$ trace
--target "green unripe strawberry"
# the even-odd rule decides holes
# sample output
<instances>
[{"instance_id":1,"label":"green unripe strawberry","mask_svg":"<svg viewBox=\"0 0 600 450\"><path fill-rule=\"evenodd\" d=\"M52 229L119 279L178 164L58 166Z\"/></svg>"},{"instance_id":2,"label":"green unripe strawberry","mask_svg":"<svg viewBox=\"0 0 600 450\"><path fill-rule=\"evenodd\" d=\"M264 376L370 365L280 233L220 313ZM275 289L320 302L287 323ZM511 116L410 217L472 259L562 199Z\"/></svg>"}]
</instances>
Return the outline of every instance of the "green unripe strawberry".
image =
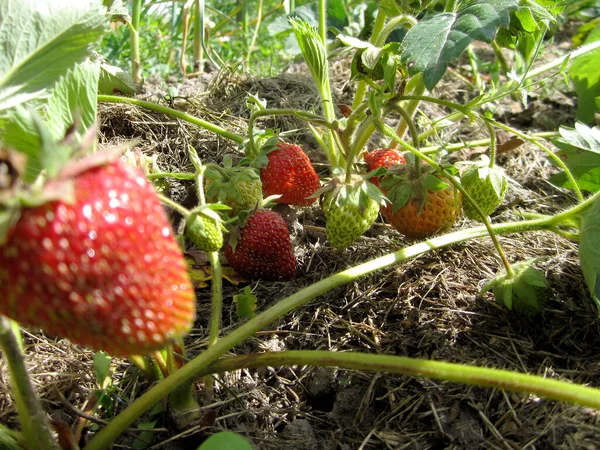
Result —
<instances>
[{"instance_id":1,"label":"green unripe strawberry","mask_svg":"<svg viewBox=\"0 0 600 450\"><path fill-rule=\"evenodd\" d=\"M224 242L220 221L206 215L200 213L198 214L192 214L186 219L185 234L187 238L191 241L201 250L205 252L212 252L220 250Z\"/></svg>"},{"instance_id":2,"label":"green unripe strawberry","mask_svg":"<svg viewBox=\"0 0 600 450\"><path fill-rule=\"evenodd\" d=\"M252 210L261 205L263 198L262 184L258 170L248 167L233 167L216 170L217 169L208 168L205 174L205 191L207 201L214 203L219 202L228 206L231 208L230 214L233 216L244 210Z\"/></svg>"},{"instance_id":3,"label":"green unripe strawberry","mask_svg":"<svg viewBox=\"0 0 600 450\"><path fill-rule=\"evenodd\" d=\"M503 200L507 190L507 180L502 170L497 168L490 168L486 166L473 165L464 172L461 178L461 183L465 190L479 206L485 215L488 216L496 210ZM481 217L471 202L466 199L463 203L463 209L466 217L473 220L481 221Z\"/></svg>"},{"instance_id":4,"label":"green unripe strawberry","mask_svg":"<svg viewBox=\"0 0 600 450\"><path fill-rule=\"evenodd\" d=\"M361 178L350 184L341 184L325 194L323 209L326 219L326 230L327 238L333 247L343 249L351 244L368 230L376 220L380 205L376 197L367 194L367 186L375 187Z\"/></svg>"}]
</instances>

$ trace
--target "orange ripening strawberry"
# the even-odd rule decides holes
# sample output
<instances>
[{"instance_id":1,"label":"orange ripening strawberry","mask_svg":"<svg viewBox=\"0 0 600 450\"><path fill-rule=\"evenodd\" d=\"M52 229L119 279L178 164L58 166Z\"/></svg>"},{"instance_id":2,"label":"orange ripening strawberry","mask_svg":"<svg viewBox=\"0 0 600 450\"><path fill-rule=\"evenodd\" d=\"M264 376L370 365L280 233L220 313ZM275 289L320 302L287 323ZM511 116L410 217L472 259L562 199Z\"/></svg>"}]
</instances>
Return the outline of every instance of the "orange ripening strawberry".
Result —
<instances>
[{"instance_id":1,"label":"orange ripening strawberry","mask_svg":"<svg viewBox=\"0 0 600 450\"><path fill-rule=\"evenodd\" d=\"M77 162L79 169L67 168L48 185L72 186L73 198L47 201L37 206L23 208L0 245L0 312L24 325L42 328L45 332L118 356L148 353L185 334L192 326L195 315L195 295L180 248L174 239L170 224L153 188L140 171L118 160L111 160L100 165Z\"/></svg>"},{"instance_id":2,"label":"orange ripening strawberry","mask_svg":"<svg viewBox=\"0 0 600 450\"><path fill-rule=\"evenodd\" d=\"M279 214L269 210L258 210L249 216L245 225L239 231L239 235L232 233L237 238L237 242L229 243L226 247L225 254L231 265L237 273L248 278L270 280L286 280L294 278L296 274L296 261L293 250L288 229L284 220Z\"/></svg>"},{"instance_id":3,"label":"orange ripening strawberry","mask_svg":"<svg viewBox=\"0 0 600 450\"><path fill-rule=\"evenodd\" d=\"M368 164L369 172L381 167L388 169L392 168L395 165L403 164L407 163L402 153L394 149L388 148L381 148L368 152L364 157L364 161ZM373 177L369 180L378 187L379 183L378 177Z\"/></svg>"},{"instance_id":4,"label":"orange ripening strawberry","mask_svg":"<svg viewBox=\"0 0 600 450\"><path fill-rule=\"evenodd\" d=\"M320 180L307 155L298 145L279 142L275 149L267 153L268 163L265 167L261 168L261 178L264 198L273 195L282 195L275 202L298 206L308 206L315 202L317 198L312 196L320 187Z\"/></svg>"},{"instance_id":5,"label":"orange ripening strawberry","mask_svg":"<svg viewBox=\"0 0 600 450\"><path fill-rule=\"evenodd\" d=\"M460 215L462 206L462 198L460 194L450 183L431 175L425 175L431 179L436 178L441 186L434 189L428 189L424 186L419 181L412 183L412 190L402 206L392 200L392 204L388 204L381 208L382 215L391 226L410 239L422 239L444 231L452 227ZM393 191L388 197L394 198ZM382 185L385 187L385 180ZM382 188L387 195L386 190Z\"/></svg>"}]
</instances>

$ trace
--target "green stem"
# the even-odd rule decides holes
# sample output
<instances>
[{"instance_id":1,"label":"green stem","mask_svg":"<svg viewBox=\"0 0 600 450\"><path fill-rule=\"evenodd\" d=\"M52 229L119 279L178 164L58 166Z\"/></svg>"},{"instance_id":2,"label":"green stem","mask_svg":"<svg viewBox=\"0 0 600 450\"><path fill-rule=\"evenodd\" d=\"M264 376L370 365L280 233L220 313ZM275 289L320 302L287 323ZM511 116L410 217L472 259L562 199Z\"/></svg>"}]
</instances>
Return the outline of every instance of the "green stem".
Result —
<instances>
[{"instance_id":1,"label":"green stem","mask_svg":"<svg viewBox=\"0 0 600 450\"><path fill-rule=\"evenodd\" d=\"M559 167L564 171L567 178L571 183L576 194L581 202L584 198L577 182L572 173L562 159L555 153L536 139L523 133L516 129L491 119L486 118L482 116L483 119L487 122L512 133L524 140L525 140L535 145L543 151L549 159L551 159L555 165Z\"/></svg>"},{"instance_id":2,"label":"green stem","mask_svg":"<svg viewBox=\"0 0 600 450\"><path fill-rule=\"evenodd\" d=\"M306 350L294 351L271 352L223 358L215 362L205 369L201 374L219 373L251 368L289 366L305 366L336 367L345 369L376 372L394 373L417 377L430 378L519 392L524 392L551 399L600 409L600 389L570 383L536 375L518 373L500 369L477 367L461 364L389 355L368 354L360 352L338 352Z\"/></svg>"},{"instance_id":3,"label":"green stem","mask_svg":"<svg viewBox=\"0 0 600 450\"><path fill-rule=\"evenodd\" d=\"M473 78L473 83L478 90L482 90L484 86L480 75L478 66L477 57L473 49L472 45L467 46L467 53L469 61L471 68L471 74Z\"/></svg>"},{"instance_id":4,"label":"green stem","mask_svg":"<svg viewBox=\"0 0 600 450\"><path fill-rule=\"evenodd\" d=\"M202 22L200 11L200 4L199 0L195 0L194 32L193 53L194 60L193 65L193 72L198 73L203 72L203 48L202 43L204 32L204 25Z\"/></svg>"},{"instance_id":5,"label":"green stem","mask_svg":"<svg viewBox=\"0 0 600 450\"><path fill-rule=\"evenodd\" d=\"M319 36L323 45L326 50L327 48L327 0L319 0L318 4L319 6Z\"/></svg>"},{"instance_id":6,"label":"green stem","mask_svg":"<svg viewBox=\"0 0 600 450\"><path fill-rule=\"evenodd\" d=\"M183 383L195 377L217 359L237 345L275 321L319 296L335 288L351 282L358 278L399 263L427 252L457 243L487 236L488 232L487 227L481 226L435 237L389 254L374 259L325 278L281 300L271 307L223 337L212 346L196 357L174 374L156 384L130 404L127 408L98 433L84 449L89 450L104 450L139 417L157 402ZM588 208L600 196L600 192L584 202L549 219L543 219L495 224L491 226L496 234L520 233L551 229L557 222L557 217L567 218Z\"/></svg>"},{"instance_id":7,"label":"green stem","mask_svg":"<svg viewBox=\"0 0 600 450\"><path fill-rule=\"evenodd\" d=\"M132 98L108 95L98 95L98 101L112 103L131 104L168 115L188 122L208 130L223 137L231 140L239 144L243 142L243 138L218 126L178 110L157 104Z\"/></svg>"},{"instance_id":8,"label":"green stem","mask_svg":"<svg viewBox=\"0 0 600 450\"><path fill-rule=\"evenodd\" d=\"M131 61L132 77L135 83L142 83L141 70L140 46L139 44L139 33L142 3L142 0L133 0L132 4L132 8L130 32L130 45Z\"/></svg>"},{"instance_id":9,"label":"green stem","mask_svg":"<svg viewBox=\"0 0 600 450\"><path fill-rule=\"evenodd\" d=\"M256 23L253 35L250 43L247 50L246 66L248 67L250 62L250 58L257 38L261 22L262 16L263 0L259 0L258 5L258 14Z\"/></svg>"},{"instance_id":10,"label":"green stem","mask_svg":"<svg viewBox=\"0 0 600 450\"><path fill-rule=\"evenodd\" d=\"M571 62L575 59L585 54L600 48L600 41L596 41L589 44L584 45L564 56L557 58L550 62L535 69L529 71L523 79L522 81L536 77L539 75L562 65L566 62Z\"/></svg>"},{"instance_id":11,"label":"green stem","mask_svg":"<svg viewBox=\"0 0 600 450\"><path fill-rule=\"evenodd\" d=\"M374 45L378 40L379 36L385 25L386 15L382 8L379 8L377 14L369 42ZM357 109L364 99L368 85L364 80L360 80L357 87L352 106L352 109Z\"/></svg>"},{"instance_id":12,"label":"green stem","mask_svg":"<svg viewBox=\"0 0 600 450\"><path fill-rule=\"evenodd\" d=\"M504 56L502 52L502 50L496 41L494 40L492 43L492 47L497 60L503 73L506 74L510 72L510 69L505 57Z\"/></svg>"},{"instance_id":13,"label":"green stem","mask_svg":"<svg viewBox=\"0 0 600 450\"><path fill-rule=\"evenodd\" d=\"M410 124L413 120L418 107L420 103L420 100L409 100L404 108L407 113L410 120L403 116L398 125L396 131L397 136L403 138ZM413 76L416 84L412 89L413 95L422 95L425 91L425 87L422 73ZM393 140L388 146L391 148L397 148L397 142ZM417 134L417 141L419 141Z\"/></svg>"},{"instance_id":14,"label":"green stem","mask_svg":"<svg viewBox=\"0 0 600 450\"><path fill-rule=\"evenodd\" d=\"M46 414L42 408L29 376L17 336L10 320L4 316L0 316L0 348L7 363L11 378L14 398L22 429L22 436L29 450L60 450L59 446L52 436Z\"/></svg>"},{"instance_id":15,"label":"green stem","mask_svg":"<svg viewBox=\"0 0 600 450\"><path fill-rule=\"evenodd\" d=\"M212 269L212 305L209 338L208 346L210 347L216 344L218 340L221 327L222 313L222 271L218 252L210 252L210 261ZM214 377L208 377L205 382L207 389L212 390L214 385Z\"/></svg>"},{"instance_id":16,"label":"green stem","mask_svg":"<svg viewBox=\"0 0 600 450\"><path fill-rule=\"evenodd\" d=\"M378 47L383 47L386 41L389 36L398 26L402 25L409 29L417 24L417 20L413 16L409 15L401 15L393 18L383 27L381 31L377 37L377 41L374 45Z\"/></svg>"},{"instance_id":17,"label":"green stem","mask_svg":"<svg viewBox=\"0 0 600 450\"><path fill-rule=\"evenodd\" d=\"M433 146L421 147L421 151L425 154L436 153L442 149L448 152L452 152L464 149L464 148L483 147L490 145L490 139L481 139L452 144L442 145L444 146L437 145ZM534 139L548 139L558 137L560 133L553 131L549 132L545 132L533 133L529 136Z\"/></svg>"},{"instance_id":18,"label":"green stem","mask_svg":"<svg viewBox=\"0 0 600 450\"><path fill-rule=\"evenodd\" d=\"M162 377L162 373L159 369L158 365L151 362L143 356L139 355L129 355L128 358L142 373L147 381L152 382L158 381Z\"/></svg>"},{"instance_id":19,"label":"green stem","mask_svg":"<svg viewBox=\"0 0 600 450\"><path fill-rule=\"evenodd\" d=\"M189 210L178 203L163 195L157 193L157 195L163 204L164 204L180 213L183 217L187 217L191 214L190 210Z\"/></svg>"}]
</instances>

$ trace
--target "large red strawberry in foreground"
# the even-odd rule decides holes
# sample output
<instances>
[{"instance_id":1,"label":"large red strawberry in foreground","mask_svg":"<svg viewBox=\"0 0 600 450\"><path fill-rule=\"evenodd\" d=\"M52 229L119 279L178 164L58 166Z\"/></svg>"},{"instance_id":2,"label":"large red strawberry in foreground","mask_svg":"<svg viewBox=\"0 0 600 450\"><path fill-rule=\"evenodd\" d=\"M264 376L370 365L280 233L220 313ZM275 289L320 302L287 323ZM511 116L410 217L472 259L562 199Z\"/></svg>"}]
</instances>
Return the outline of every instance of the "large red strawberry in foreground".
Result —
<instances>
[{"instance_id":1,"label":"large red strawberry in foreground","mask_svg":"<svg viewBox=\"0 0 600 450\"><path fill-rule=\"evenodd\" d=\"M10 227L4 244L0 246L0 313L14 319L23 325L39 327L49 334L67 338L75 343L106 351L114 355L145 354L162 347L169 341L186 333L192 325L195 315L195 297L181 251L173 237L173 233L164 211L152 187L141 172L117 160L88 168L79 161L80 171L66 170L53 183L73 183L74 191L72 202L61 200L50 201L38 206L22 209L17 221Z\"/></svg>"}]
</instances>

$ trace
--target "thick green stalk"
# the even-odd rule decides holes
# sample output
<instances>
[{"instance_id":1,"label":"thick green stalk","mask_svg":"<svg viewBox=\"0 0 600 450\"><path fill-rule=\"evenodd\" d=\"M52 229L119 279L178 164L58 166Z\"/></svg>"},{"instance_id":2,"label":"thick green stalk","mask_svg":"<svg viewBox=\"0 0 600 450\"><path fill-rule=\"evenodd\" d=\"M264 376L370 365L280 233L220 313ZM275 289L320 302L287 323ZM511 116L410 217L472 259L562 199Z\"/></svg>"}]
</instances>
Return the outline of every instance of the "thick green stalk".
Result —
<instances>
[{"instance_id":1,"label":"thick green stalk","mask_svg":"<svg viewBox=\"0 0 600 450\"><path fill-rule=\"evenodd\" d=\"M141 13L142 4L142 0L133 0L132 4L132 8L130 32L130 45L132 77L135 83L142 83L141 70L141 63L139 39L139 33Z\"/></svg>"},{"instance_id":2,"label":"thick green stalk","mask_svg":"<svg viewBox=\"0 0 600 450\"><path fill-rule=\"evenodd\" d=\"M195 0L195 8L194 25L193 58L194 58L193 65L193 73L199 73L203 72L203 48L202 43L204 32L204 24L202 23L200 11L200 4L199 0Z\"/></svg>"},{"instance_id":3,"label":"thick green stalk","mask_svg":"<svg viewBox=\"0 0 600 450\"><path fill-rule=\"evenodd\" d=\"M385 25L386 15L381 8L379 8L377 14L369 42L374 45L378 40L379 36ZM368 85L364 80L360 80L357 87L352 106L352 109L356 109L363 102L366 92Z\"/></svg>"},{"instance_id":4,"label":"thick green stalk","mask_svg":"<svg viewBox=\"0 0 600 450\"><path fill-rule=\"evenodd\" d=\"M204 374L218 373L250 368L289 366L303 366L336 367L346 369L375 372L394 373L418 377L430 378L520 392L524 392L551 399L586 406L600 410L600 389L530 374L525 374L499 369L478 367L460 364L389 355L368 354L360 352L338 352L306 350L304 351L294 351L272 352L231 357L227 357L216 361L200 373Z\"/></svg>"},{"instance_id":5,"label":"thick green stalk","mask_svg":"<svg viewBox=\"0 0 600 450\"><path fill-rule=\"evenodd\" d=\"M208 347L210 347L216 344L218 340L221 327L222 313L222 270L218 252L210 252L210 261L212 269L212 302L210 326ZM208 377L205 381L206 388L212 390L214 386L214 377Z\"/></svg>"},{"instance_id":6,"label":"thick green stalk","mask_svg":"<svg viewBox=\"0 0 600 450\"><path fill-rule=\"evenodd\" d=\"M442 149L448 152L452 152L472 147L484 147L490 145L490 139L486 138L487 139L481 139L451 144L440 146L440 145L421 147L421 152L425 154L436 153ZM548 139L560 136L558 132L554 131L548 132L531 133L529 136L533 139Z\"/></svg>"},{"instance_id":7,"label":"thick green stalk","mask_svg":"<svg viewBox=\"0 0 600 450\"><path fill-rule=\"evenodd\" d=\"M188 122L208 130L233 141L239 144L243 142L244 138L226 130L218 126L178 110L157 104L132 98L108 95L98 95L98 101L101 102L114 103L131 104L168 115Z\"/></svg>"},{"instance_id":8,"label":"thick green stalk","mask_svg":"<svg viewBox=\"0 0 600 450\"><path fill-rule=\"evenodd\" d=\"M22 429L22 436L29 450L60 450L59 446L52 436L46 414L42 408L32 384L24 360L24 356L10 320L4 316L0 316L0 348L7 363L11 378L12 390Z\"/></svg>"},{"instance_id":9,"label":"thick green stalk","mask_svg":"<svg viewBox=\"0 0 600 450\"><path fill-rule=\"evenodd\" d=\"M285 298L222 338L175 373L155 385L134 401L93 438L85 448L87 450L104 450L139 417L161 399L173 391L176 387L201 373L212 363L228 351L268 325L319 296L335 288L353 281L358 278L425 253L460 242L488 236L488 230L481 226L435 237L337 273L321 280ZM492 225L495 234L519 233L551 229L559 223L587 209L600 195L596 194L580 204L553 217Z\"/></svg>"},{"instance_id":10,"label":"thick green stalk","mask_svg":"<svg viewBox=\"0 0 600 450\"><path fill-rule=\"evenodd\" d=\"M327 49L327 0L319 0L318 4L319 6L319 35L325 49Z\"/></svg>"}]
</instances>

